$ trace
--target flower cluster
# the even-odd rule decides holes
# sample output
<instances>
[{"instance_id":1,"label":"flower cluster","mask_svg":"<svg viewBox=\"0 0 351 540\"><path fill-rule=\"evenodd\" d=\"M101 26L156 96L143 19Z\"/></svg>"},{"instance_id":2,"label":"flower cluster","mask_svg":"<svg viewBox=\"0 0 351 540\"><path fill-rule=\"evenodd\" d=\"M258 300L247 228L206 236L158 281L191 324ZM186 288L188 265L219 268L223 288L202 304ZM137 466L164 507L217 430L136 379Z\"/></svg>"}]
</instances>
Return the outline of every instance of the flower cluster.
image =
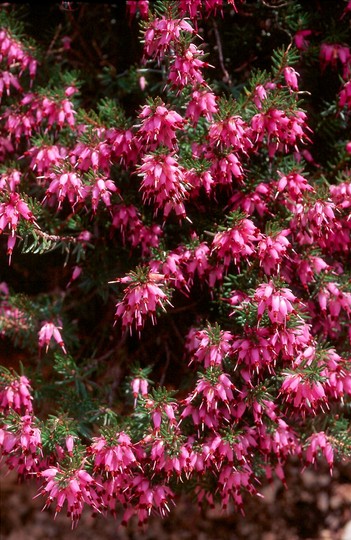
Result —
<instances>
[{"instance_id":1,"label":"flower cluster","mask_svg":"<svg viewBox=\"0 0 351 540\"><path fill-rule=\"evenodd\" d=\"M169 110L162 102L153 107L147 105L143 107L139 115L139 117L142 121L138 131L140 140L146 148L152 151L161 146L165 146L172 150L175 146L176 140L176 131L182 128L184 124L183 118L175 111Z\"/></svg>"},{"instance_id":2,"label":"flower cluster","mask_svg":"<svg viewBox=\"0 0 351 540\"><path fill-rule=\"evenodd\" d=\"M0 410L5 411L11 409L19 413L23 411L26 413L32 413L32 399L30 382L26 376L17 377L11 374L5 372L1 378L0 403Z\"/></svg>"},{"instance_id":3,"label":"flower cluster","mask_svg":"<svg viewBox=\"0 0 351 540\"><path fill-rule=\"evenodd\" d=\"M17 39L6 29L2 28L0 31L0 62L4 62L8 70L12 69L14 67L19 70L19 77L27 70L32 80L35 77L38 65L37 61L26 49L22 42ZM17 90L21 89L18 79L11 71L2 71L1 79L8 93L10 85L14 86Z\"/></svg>"},{"instance_id":4,"label":"flower cluster","mask_svg":"<svg viewBox=\"0 0 351 540\"><path fill-rule=\"evenodd\" d=\"M181 37L182 33L193 34L195 29L184 19L172 19L165 17L161 18L152 20L145 31L144 38L144 54L146 58L158 59L159 61L163 58L170 48L179 42Z\"/></svg>"},{"instance_id":5,"label":"flower cluster","mask_svg":"<svg viewBox=\"0 0 351 540\"><path fill-rule=\"evenodd\" d=\"M170 303L167 294L162 288L164 286L163 279L164 275L151 272L148 268L143 268L139 267L124 278L118 278L115 282L128 284L124 292L124 296L121 302L117 303L115 316L117 321L121 317L123 330L128 328L131 330L133 326L139 332L143 328L146 318L150 317L154 325L156 321L156 309L159 307L165 310L165 302Z\"/></svg>"},{"instance_id":6,"label":"flower cluster","mask_svg":"<svg viewBox=\"0 0 351 540\"><path fill-rule=\"evenodd\" d=\"M217 233L214 238L212 243L213 251L226 269L228 268L233 261L238 267L243 260L248 264L249 258L255 251L255 246L254 242L258 242L260 235L258 230L252 221L246 218L244 218L232 223L232 227Z\"/></svg>"},{"instance_id":7,"label":"flower cluster","mask_svg":"<svg viewBox=\"0 0 351 540\"><path fill-rule=\"evenodd\" d=\"M7 254L9 255L9 259L11 262L11 256L16 243L17 236L16 232L18 224L21 218L29 222L33 223L35 220L34 216L32 212L25 201L21 199L19 193L10 193L4 202L0 203L0 235L7 227L10 233L7 242Z\"/></svg>"},{"instance_id":8,"label":"flower cluster","mask_svg":"<svg viewBox=\"0 0 351 540\"><path fill-rule=\"evenodd\" d=\"M192 42L187 49L175 57L174 61L170 69L168 82L180 92L185 87L189 85L204 85L205 83L201 70L206 67L208 67L208 63L204 62L201 58L203 56L204 52L196 47Z\"/></svg>"},{"instance_id":9,"label":"flower cluster","mask_svg":"<svg viewBox=\"0 0 351 540\"><path fill-rule=\"evenodd\" d=\"M146 202L152 201L154 203L156 210L162 209L166 219L172 210L183 219L186 215L186 211L184 205L184 201L187 196L187 182L184 168L178 165L177 160L171 155L162 153L157 155L147 155L143 158L143 162L139 169L139 173L143 178L140 186L143 196L143 201Z\"/></svg>"}]
</instances>

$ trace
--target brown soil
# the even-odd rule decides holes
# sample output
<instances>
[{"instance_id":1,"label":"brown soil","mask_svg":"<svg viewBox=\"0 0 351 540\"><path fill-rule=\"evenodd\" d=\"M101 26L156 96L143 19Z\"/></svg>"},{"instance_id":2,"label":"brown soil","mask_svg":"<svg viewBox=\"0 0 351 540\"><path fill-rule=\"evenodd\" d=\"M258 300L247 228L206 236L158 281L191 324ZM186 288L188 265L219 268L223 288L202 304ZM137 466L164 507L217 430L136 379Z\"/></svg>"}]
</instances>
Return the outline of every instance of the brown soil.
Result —
<instances>
[{"instance_id":1,"label":"brown soil","mask_svg":"<svg viewBox=\"0 0 351 540\"><path fill-rule=\"evenodd\" d=\"M153 540L295 540L303 539L335 540L351 540L351 462L338 466L331 477L328 470L323 467L317 471L310 469L302 473L297 466L291 465L288 471L288 480L289 489L285 489L278 480L262 488L263 498L251 498L246 501L244 517L233 510L224 515L218 507L201 512L188 498L181 498L167 519L151 517L149 527L143 531L133 522L126 528L119 527L119 519L98 517L94 518L88 510L84 512L77 528L72 532L70 522L63 512L54 519L54 509L42 511L43 501L41 497L33 499L37 492L37 487L33 484L18 484L15 477L12 473L1 479L1 529L0 540Z\"/></svg>"}]
</instances>

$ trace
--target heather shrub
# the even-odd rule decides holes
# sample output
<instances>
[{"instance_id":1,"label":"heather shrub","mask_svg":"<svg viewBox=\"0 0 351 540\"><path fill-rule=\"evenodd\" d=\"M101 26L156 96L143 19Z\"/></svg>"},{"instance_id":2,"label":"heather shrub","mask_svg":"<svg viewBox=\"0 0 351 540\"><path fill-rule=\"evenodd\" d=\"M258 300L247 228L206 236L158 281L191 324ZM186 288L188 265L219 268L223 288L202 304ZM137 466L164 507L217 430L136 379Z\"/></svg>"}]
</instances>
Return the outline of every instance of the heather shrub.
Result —
<instances>
[{"instance_id":1,"label":"heather shrub","mask_svg":"<svg viewBox=\"0 0 351 540\"><path fill-rule=\"evenodd\" d=\"M4 3L0 16L0 161L0 240L1 244L0 331L4 361L0 371L0 446L3 469L15 469L21 479L38 483L38 495L59 513L64 506L75 525L85 505L103 515L124 510L122 524L135 515L142 525L151 513L166 514L181 492L189 492L200 505L220 504L225 509L242 511L244 492L257 496L263 483L277 477L285 484L285 465L293 458L304 468L325 459L332 474L334 462L350 458L351 334L351 158L350 117L351 101L350 2L183 0L150 2L138 0L122 6L62 3L34 12L38 20L47 17L52 27L44 37L24 9Z\"/></svg>"}]
</instances>

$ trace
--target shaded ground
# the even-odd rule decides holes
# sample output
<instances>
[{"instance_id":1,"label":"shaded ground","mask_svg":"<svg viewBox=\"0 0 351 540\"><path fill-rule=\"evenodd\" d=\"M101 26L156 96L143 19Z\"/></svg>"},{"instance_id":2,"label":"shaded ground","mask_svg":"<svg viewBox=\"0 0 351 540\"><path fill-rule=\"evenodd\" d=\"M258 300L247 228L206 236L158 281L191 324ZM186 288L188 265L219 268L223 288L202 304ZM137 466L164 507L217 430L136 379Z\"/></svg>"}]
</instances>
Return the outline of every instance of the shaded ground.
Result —
<instances>
[{"instance_id":1,"label":"shaded ground","mask_svg":"<svg viewBox=\"0 0 351 540\"><path fill-rule=\"evenodd\" d=\"M288 491L277 481L262 489L263 498L251 498L246 502L246 517L233 513L225 516L217 507L202 513L186 498L180 500L168 519L151 518L149 528L144 531L140 530L134 522L126 529L118 527L119 522L110 517L105 519L101 517L93 518L90 511L84 512L78 528L72 531L68 520L62 512L54 521L52 509L41 512L44 500L40 497L33 499L36 494L36 486L17 484L13 474L1 479L1 529L0 540L98 540L201 540L297 540L301 539L336 540L351 540L351 462L340 466L335 470L332 479L327 468L321 468L319 472L307 470L301 474L300 469L292 465L288 472Z\"/></svg>"}]
</instances>

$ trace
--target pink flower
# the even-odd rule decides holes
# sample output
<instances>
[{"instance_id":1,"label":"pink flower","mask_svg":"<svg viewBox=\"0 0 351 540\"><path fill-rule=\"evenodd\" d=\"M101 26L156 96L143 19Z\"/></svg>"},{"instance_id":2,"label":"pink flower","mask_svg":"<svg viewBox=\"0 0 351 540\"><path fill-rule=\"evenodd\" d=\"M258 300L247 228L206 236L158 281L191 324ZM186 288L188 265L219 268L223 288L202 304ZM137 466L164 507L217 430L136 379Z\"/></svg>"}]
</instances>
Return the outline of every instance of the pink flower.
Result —
<instances>
[{"instance_id":1,"label":"pink flower","mask_svg":"<svg viewBox=\"0 0 351 540\"><path fill-rule=\"evenodd\" d=\"M131 334L133 327L137 330L139 334L144 325L147 318L150 317L153 324L156 324L156 309L159 307L165 311L165 302L170 303L167 294L162 289L165 285L163 275L150 272L150 269L138 267L135 272L130 272L125 278L119 278L115 281L109 283L121 282L129 284L125 290L123 300L117 304L116 308L115 319L121 319L123 331L129 328Z\"/></svg>"},{"instance_id":2,"label":"pink flower","mask_svg":"<svg viewBox=\"0 0 351 540\"><path fill-rule=\"evenodd\" d=\"M261 217L268 212L268 203L270 199L272 191L270 185L262 182L257 185L253 191L246 192L237 190L229 201L228 205L231 211L240 210L246 214L251 216L255 211Z\"/></svg>"},{"instance_id":3,"label":"pink flower","mask_svg":"<svg viewBox=\"0 0 351 540\"><path fill-rule=\"evenodd\" d=\"M206 67L209 67L209 64L200 59L204 52L197 48L195 44L191 43L186 50L181 51L181 54L176 52L173 62L171 65L169 73L168 81L172 87L177 88L179 94L185 86L190 85L194 86L199 85L204 85L205 83L201 70Z\"/></svg>"},{"instance_id":4,"label":"pink flower","mask_svg":"<svg viewBox=\"0 0 351 540\"><path fill-rule=\"evenodd\" d=\"M6 91L6 95L9 96L10 94L11 87L20 92L24 91L23 90L20 84L18 79L13 73L6 71L2 71L0 74L0 101L1 101L4 90Z\"/></svg>"},{"instance_id":5,"label":"pink flower","mask_svg":"<svg viewBox=\"0 0 351 540\"><path fill-rule=\"evenodd\" d=\"M112 193L118 193L119 191L115 184L112 180L104 178L97 179L92 187L92 208L94 213L97 211L98 202L100 198L107 208L111 208L111 197Z\"/></svg>"},{"instance_id":6,"label":"pink flower","mask_svg":"<svg viewBox=\"0 0 351 540\"><path fill-rule=\"evenodd\" d=\"M42 461L42 442L40 429L35 424L35 419L29 414L17 417L14 423L10 426L6 423L0 431L0 448L2 452L6 456L6 465L10 470L14 469L23 477L27 477L34 472L38 472Z\"/></svg>"},{"instance_id":7,"label":"pink flower","mask_svg":"<svg viewBox=\"0 0 351 540\"><path fill-rule=\"evenodd\" d=\"M331 198L334 204L340 208L351 208L351 182L343 182L336 185L331 185L329 188Z\"/></svg>"},{"instance_id":8,"label":"pink flower","mask_svg":"<svg viewBox=\"0 0 351 540\"><path fill-rule=\"evenodd\" d=\"M217 428L219 424L220 419L227 415L230 409L229 405L231 404L234 398L233 391L235 388L228 375L214 368L210 368L197 382L194 390L184 401L185 407L181 414L181 420L191 414L193 422L196 426L205 425L210 428ZM192 403L195 399L201 403L194 405Z\"/></svg>"},{"instance_id":9,"label":"pink flower","mask_svg":"<svg viewBox=\"0 0 351 540\"><path fill-rule=\"evenodd\" d=\"M106 131L106 141L110 147L111 153L111 160L116 161L125 165L128 166L136 163L139 157L140 151L140 143L131 129L124 130L115 128L111 128Z\"/></svg>"},{"instance_id":10,"label":"pink flower","mask_svg":"<svg viewBox=\"0 0 351 540\"><path fill-rule=\"evenodd\" d=\"M74 443L74 438L72 435L68 435L65 440L66 448L70 456L71 455L72 457L73 453Z\"/></svg>"},{"instance_id":11,"label":"pink flower","mask_svg":"<svg viewBox=\"0 0 351 540\"><path fill-rule=\"evenodd\" d=\"M31 388L30 381L24 376L17 377L13 376L7 376L6 373L2 380L0 380L0 410L4 411L13 410L21 414L22 410L26 414L30 414L32 411L32 402L33 398L31 394Z\"/></svg>"},{"instance_id":12,"label":"pink flower","mask_svg":"<svg viewBox=\"0 0 351 540\"><path fill-rule=\"evenodd\" d=\"M206 242L199 242L195 234L192 239L193 249L187 251L184 255L184 263L186 271L188 278L187 282L190 288L193 283L195 275L197 275L201 281L211 270L211 266L209 262L210 254L210 248Z\"/></svg>"},{"instance_id":13,"label":"pink flower","mask_svg":"<svg viewBox=\"0 0 351 540\"><path fill-rule=\"evenodd\" d=\"M142 144L146 147L148 151L152 151L161 146L166 146L170 149L174 149L176 146L176 130L181 129L184 125L184 120L177 112L170 110L162 102L152 105L154 106L144 105L139 116L142 121L137 133L138 138Z\"/></svg>"},{"instance_id":14,"label":"pink flower","mask_svg":"<svg viewBox=\"0 0 351 540\"><path fill-rule=\"evenodd\" d=\"M167 154L159 154L157 155L146 155L143 159L143 163L139 169L139 175L143 177L140 188L141 189L144 203L152 201L156 208L156 212L162 208L164 218L167 218L171 211L175 212L177 216L184 218L187 214L184 206L184 202L187 197L187 192L188 184L186 180L184 168L178 164L174 156Z\"/></svg>"},{"instance_id":15,"label":"pink flower","mask_svg":"<svg viewBox=\"0 0 351 540\"><path fill-rule=\"evenodd\" d=\"M238 266L243 261L248 262L250 256L254 253L256 248L254 243L258 242L260 238L260 233L251 220L244 218L233 221L233 225L225 230L216 234L213 240L212 247L212 255L214 253L226 270L232 262Z\"/></svg>"},{"instance_id":16,"label":"pink flower","mask_svg":"<svg viewBox=\"0 0 351 540\"><path fill-rule=\"evenodd\" d=\"M294 216L290 223L290 228L294 234L296 230L296 238L300 244L304 244L311 245L317 241L321 247L324 247L336 230L341 229L336 219L335 212L337 209L334 203L329 199L325 200L319 199L312 204L304 203L298 203L293 209Z\"/></svg>"},{"instance_id":17,"label":"pink flower","mask_svg":"<svg viewBox=\"0 0 351 540\"><path fill-rule=\"evenodd\" d=\"M163 428L167 422L174 427L176 424L176 420L175 413L178 406L175 402L171 402L166 400L155 400L151 398L147 398L145 403L145 407L149 415L151 415L151 419L153 426L153 434L158 434L162 423Z\"/></svg>"},{"instance_id":18,"label":"pink flower","mask_svg":"<svg viewBox=\"0 0 351 540\"><path fill-rule=\"evenodd\" d=\"M127 0L126 5L127 12L130 20L135 16L137 12L139 12L142 19L146 19L148 15L149 5L149 1L147 0Z\"/></svg>"},{"instance_id":19,"label":"pink flower","mask_svg":"<svg viewBox=\"0 0 351 540\"><path fill-rule=\"evenodd\" d=\"M141 252L143 257L149 257L151 253L152 249L158 248L163 235L163 229L157 224L155 223L149 226L142 225L139 232L139 237L137 234L132 242L132 247L141 247Z\"/></svg>"},{"instance_id":20,"label":"pink flower","mask_svg":"<svg viewBox=\"0 0 351 540\"><path fill-rule=\"evenodd\" d=\"M18 336L24 331L26 332L30 331L31 322L28 313L15 307L9 302L7 296L8 296L5 292L3 300L0 295L0 319L1 325L0 336L3 337L7 335ZM7 285L3 283L0 283L0 288L1 288Z\"/></svg>"},{"instance_id":21,"label":"pink flower","mask_svg":"<svg viewBox=\"0 0 351 540\"><path fill-rule=\"evenodd\" d=\"M56 145L49 146L41 145L40 147L34 146L25 152L25 155L31 158L29 166L32 170L37 172L39 176L40 175L47 174L52 167L61 165L63 161L67 154L65 147L60 147Z\"/></svg>"},{"instance_id":22,"label":"pink flower","mask_svg":"<svg viewBox=\"0 0 351 540\"><path fill-rule=\"evenodd\" d=\"M17 439L15 435L10 431L6 430L7 426L3 426L5 427L0 428L0 447L2 455L7 455L11 453L15 447L16 445Z\"/></svg>"},{"instance_id":23,"label":"pink flower","mask_svg":"<svg viewBox=\"0 0 351 540\"><path fill-rule=\"evenodd\" d=\"M240 182L244 179L244 172L242 163L237 155L229 151L224 151L222 152L209 150L205 155L205 159L209 160L212 163L210 171L213 180L213 184L233 186L233 177Z\"/></svg>"},{"instance_id":24,"label":"pink flower","mask_svg":"<svg viewBox=\"0 0 351 540\"><path fill-rule=\"evenodd\" d=\"M298 91L298 77L300 76L298 72L293 68L288 66L284 68L284 76L287 86L293 90L294 91Z\"/></svg>"},{"instance_id":25,"label":"pink flower","mask_svg":"<svg viewBox=\"0 0 351 540\"><path fill-rule=\"evenodd\" d=\"M251 123L252 132L251 137L256 144L262 142L265 136L267 138L269 157L273 157L277 151L286 153L290 147L297 148L298 143L302 143L311 142L306 132L311 131L307 124L307 116L303 111L299 110L289 114L285 111L272 108L265 112L260 112L252 118Z\"/></svg>"},{"instance_id":26,"label":"pink flower","mask_svg":"<svg viewBox=\"0 0 351 540\"><path fill-rule=\"evenodd\" d=\"M213 117L218 111L217 100L217 96L207 89L203 88L197 90L193 90L191 95L191 99L188 104L186 112L186 117L189 118L195 125L201 116L205 117L207 121L211 121Z\"/></svg>"},{"instance_id":27,"label":"pink flower","mask_svg":"<svg viewBox=\"0 0 351 540\"><path fill-rule=\"evenodd\" d=\"M11 145L11 140L17 146L20 142L21 138L24 137L28 139L32 136L33 132L37 125L36 119L32 110L26 111L22 111L18 108L13 110L9 109L5 111L3 117L5 121L5 129L8 134L6 146L8 151L10 151Z\"/></svg>"},{"instance_id":28,"label":"pink flower","mask_svg":"<svg viewBox=\"0 0 351 540\"><path fill-rule=\"evenodd\" d=\"M232 334L228 331L220 330L219 326L212 327L208 325L207 329L197 331L194 337L196 343L189 365L194 361L201 363L206 368L214 366L221 366L223 361L228 355L231 349L231 341L233 338Z\"/></svg>"},{"instance_id":29,"label":"pink flower","mask_svg":"<svg viewBox=\"0 0 351 540\"><path fill-rule=\"evenodd\" d=\"M0 61L5 61L9 69L15 66L20 68L20 77L25 70L28 70L31 80L35 77L37 66L37 61L30 55L26 52L22 44L12 36L10 32L4 28L0 28Z\"/></svg>"},{"instance_id":30,"label":"pink flower","mask_svg":"<svg viewBox=\"0 0 351 540\"><path fill-rule=\"evenodd\" d=\"M99 168L107 177L110 173L111 161L111 156L113 152L112 146L106 142L106 129L98 128L90 131L86 135L90 140L86 142L78 142L69 155L70 163L75 166L81 171L87 171L90 169L97 172Z\"/></svg>"},{"instance_id":31,"label":"pink flower","mask_svg":"<svg viewBox=\"0 0 351 540\"><path fill-rule=\"evenodd\" d=\"M297 202L301 200L305 192L314 192L314 188L309 184L308 180L296 171L294 171L288 174L284 174L278 171L280 179L277 183L277 189L280 194L286 192L292 201Z\"/></svg>"},{"instance_id":32,"label":"pink flower","mask_svg":"<svg viewBox=\"0 0 351 540\"><path fill-rule=\"evenodd\" d=\"M317 295L319 306L322 312L324 313L328 310L333 320L338 320L341 310L344 310L349 317L351 314L351 292L342 291L336 282L329 282L327 285L321 288Z\"/></svg>"},{"instance_id":33,"label":"pink flower","mask_svg":"<svg viewBox=\"0 0 351 540\"><path fill-rule=\"evenodd\" d=\"M147 80L146 79L144 76L140 76L142 77L139 77L139 86L142 91L144 91L146 87L148 84Z\"/></svg>"},{"instance_id":34,"label":"pink flower","mask_svg":"<svg viewBox=\"0 0 351 540\"><path fill-rule=\"evenodd\" d=\"M338 43L322 43L320 50L320 60L323 71L329 63L334 70L337 65L337 60L341 63L343 70L342 76L345 80L350 76L351 56L351 52L349 47L342 45Z\"/></svg>"},{"instance_id":35,"label":"pink flower","mask_svg":"<svg viewBox=\"0 0 351 540\"><path fill-rule=\"evenodd\" d=\"M297 272L300 280L302 284L306 287L309 282L315 281L315 274L317 275L323 271L327 271L330 270L330 266L320 257L311 255L308 255L305 259L300 259L295 258L295 263L297 267Z\"/></svg>"},{"instance_id":36,"label":"pink flower","mask_svg":"<svg viewBox=\"0 0 351 540\"><path fill-rule=\"evenodd\" d=\"M90 191L88 187L83 184L82 177L74 172L64 171L50 173L51 182L48 188L47 188L43 203L48 200L54 195L58 201L58 210L61 209L63 201L67 197L73 209L78 203L83 202Z\"/></svg>"},{"instance_id":37,"label":"pink flower","mask_svg":"<svg viewBox=\"0 0 351 540\"><path fill-rule=\"evenodd\" d=\"M270 275L274 273L279 273L281 264L286 255L287 250L291 245L289 241L286 237L292 232L288 229L285 229L271 236L265 234L258 243L258 255L260 263L267 275Z\"/></svg>"},{"instance_id":38,"label":"pink flower","mask_svg":"<svg viewBox=\"0 0 351 540\"><path fill-rule=\"evenodd\" d=\"M133 394L135 400L134 402L134 406L136 406L136 402L139 395L139 394L143 397L147 397L148 393L148 383L147 379L138 377L134 377L131 382L131 386Z\"/></svg>"},{"instance_id":39,"label":"pink flower","mask_svg":"<svg viewBox=\"0 0 351 540\"><path fill-rule=\"evenodd\" d=\"M272 372L272 366L274 366L277 354L269 339L270 336L267 328L254 328L245 327L245 336L235 336L232 347L232 351L238 359L238 363L243 369L242 374L245 380L250 381L251 377L250 374L259 373L266 367Z\"/></svg>"},{"instance_id":40,"label":"pink flower","mask_svg":"<svg viewBox=\"0 0 351 540\"><path fill-rule=\"evenodd\" d=\"M202 5L203 0L179 0L179 8L182 15L184 15L189 14L190 19L196 19L198 15L198 13Z\"/></svg>"},{"instance_id":41,"label":"pink flower","mask_svg":"<svg viewBox=\"0 0 351 540\"><path fill-rule=\"evenodd\" d=\"M189 34L193 34L194 30L190 24L183 19L169 19L165 17L154 19L150 22L145 32L144 39L144 54L145 58L151 58L161 60L172 45L176 44L180 39L182 32Z\"/></svg>"},{"instance_id":42,"label":"pink flower","mask_svg":"<svg viewBox=\"0 0 351 540\"><path fill-rule=\"evenodd\" d=\"M291 327L280 327L276 329L274 333L270 338L270 342L276 353L276 354L281 355L284 360L288 360L289 362L294 361L298 354L307 347L314 343L311 333L311 326L299 320L298 324Z\"/></svg>"},{"instance_id":43,"label":"pink flower","mask_svg":"<svg viewBox=\"0 0 351 540\"><path fill-rule=\"evenodd\" d=\"M71 37L67 36L63 36L61 39L61 41L64 51L69 51L71 48L71 44L72 40Z\"/></svg>"},{"instance_id":44,"label":"pink flower","mask_svg":"<svg viewBox=\"0 0 351 540\"><path fill-rule=\"evenodd\" d=\"M133 245L134 244L133 239L137 232L138 234L141 227L142 227L142 223L140 214L136 207L132 205L119 204L118 206L114 206L111 210L112 216L112 227L120 230L122 238L124 244L127 239L131 239Z\"/></svg>"},{"instance_id":45,"label":"pink flower","mask_svg":"<svg viewBox=\"0 0 351 540\"><path fill-rule=\"evenodd\" d=\"M44 479L45 482L41 489L40 494L47 496L44 508L49 507L56 498L56 503L55 516L61 511L66 501L67 503L67 513L72 521L72 526L76 526L80 518L85 503L98 512L99 508L99 499L96 490L97 486L95 481L92 477L85 469L81 468L69 471L65 471L58 466L53 466L41 472L40 476Z\"/></svg>"},{"instance_id":46,"label":"pink flower","mask_svg":"<svg viewBox=\"0 0 351 540\"><path fill-rule=\"evenodd\" d=\"M78 279L82 272L82 267L77 265L73 267L73 269L70 280L69 281L67 284L66 288L70 287L70 286L73 282L74 281Z\"/></svg>"},{"instance_id":47,"label":"pink flower","mask_svg":"<svg viewBox=\"0 0 351 540\"><path fill-rule=\"evenodd\" d=\"M309 41L306 38L312 35L314 33L310 30L306 29L302 30L298 30L295 35L294 37L294 41L295 45L299 50L303 51L307 49L309 45Z\"/></svg>"},{"instance_id":48,"label":"pink flower","mask_svg":"<svg viewBox=\"0 0 351 540\"><path fill-rule=\"evenodd\" d=\"M262 102L267 98L267 94L266 89L263 85L257 85L255 89L253 97L253 101L256 106L259 110L262 109Z\"/></svg>"},{"instance_id":49,"label":"pink flower","mask_svg":"<svg viewBox=\"0 0 351 540\"><path fill-rule=\"evenodd\" d=\"M211 124L209 131L209 139L211 146L216 147L226 148L230 147L233 152L240 152L245 153L252 148L252 143L249 137L249 130L247 125L240 116L230 116L230 117L220 121Z\"/></svg>"},{"instance_id":50,"label":"pink flower","mask_svg":"<svg viewBox=\"0 0 351 540\"><path fill-rule=\"evenodd\" d=\"M11 258L17 237L16 232L20 217L31 223L35 223L35 219L33 214L24 200L23 201L18 193L10 193L9 196L5 202L0 203L0 235L7 226L11 234L8 236L7 247L7 253L9 256L9 264L11 264Z\"/></svg>"},{"instance_id":51,"label":"pink flower","mask_svg":"<svg viewBox=\"0 0 351 540\"><path fill-rule=\"evenodd\" d=\"M344 84L340 92L339 97L339 105L341 108L346 106L349 109L351 109L351 80Z\"/></svg>"},{"instance_id":52,"label":"pink flower","mask_svg":"<svg viewBox=\"0 0 351 540\"><path fill-rule=\"evenodd\" d=\"M8 226L11 231L11 235L15 235L14 234L17 228L18 222L21 217L33 223L34 217L27 204L20 197L19 193L10 193L8 201L0 204L0 235L7 226Z\"/></svg>"},{"instance_id":53,"label":"pink flower","mask_svg":"<svg viewBox=\"0 0 351 540\"><path fill-rule=\"evenodd\" d=\"M230 499L233 499L234 504L241 510L243 506L242 490L248 491L252 494L256 494L257 491L253 484L253 478L254 474L249 464L243 464L240 468L230 465L226 465L221 468L218 480L219 490L221 497L221 504L223 509L227 509Z\"/></svg>"},{"instance_id":54,"label":"pink flower","mask_svg":"<svg viewBox=\"0 0 351 540\"><path fill-rule=\"evenodd\" d=\"M268 316L272 323L281 324L285 326L287 319L291 313L295 313L295 310L292 304L297 300L289 288L276 288L272 281L268 283L259 285L255 292L254 299L258 304L258 318L260 319L265 311L267 312Z\"/></svg>"},{"instance_id":55,"label":"pink flower","mask_svg":"<svg viewBox=\"0 0 351 540\"><path fill-rule=\"evenodd\" d=\"M324 456L331 470L332 470L334 462L334 452L333 447L327 436L325 432L320 432L312 434L308 441L308 446L306 450L306 460L307 464L311 464L315 463L318 453L321 452Z\"/></svg>"},{"instance_id":56,"label":"pink flower","mask_svg":"<svg viewBox=\"0 0 351 540\"><path fill-rule=\"evenodd\" d=\"M157 484L155 485L143 475L139 474L133 478L128 487L130 487L133 493L133 497L132 497L129 505L124 505L127 507L123 516L122 525L125 525L133 515L137 515L138 519L138 525L143 526L152 512L156 512L163 517L165 517L169 511L169 503L174 499L174 494L170 487L166 485Z\"/></svg>"},{"instance_id":57,"label":"pink flower","mask_svg":"<svg viewBox=\"0 0 351 540\"><path fill-rule=\"evenodd\" d=\"M324 387L322 383L317 380L309 379L308 373L301 372L297 373L287 373L281 386L280 392L285 398L287 402L292 404L294 408L298 408L302 415L306 411L315 413L316 410L323 405L328 406Z\"/></svg>"},{"instance_id":58,"label":"pink flower","mask_svg":"<svg viewBox=\"0 0 351 540\"><path fill-rule=\"evenodd\" d=\"M19 170L15 169L10 169L4 173L3 172L0 176L0 191L9 192L15 192L21 181L22 174Z\"/></svg>"},{"instance_id":59,"label":"pink flower","mask_svg":"<svg viewBox=\"0 0 351 540\"><path fill-rule=\"evenodd\" d=\"M50 322L44 322L38 334L39 348L46 346L46 353L48 350L49 344L52 338L58 343L65 354L67 353L64 344L60 331L62 328L61 326L57 326Z\"/></svg>"},{"instance_id":60,"label":"pink flower","mask_svg":"<svg viewBox=\"0 0 351 540\"><path fill-rule=\"evenodd\" d=\"M187 263L190 257L190 253L182 246L179 246L176 251L172 251L168 252L163 262L159 261L151 261L150 265L153 271L163 273L166 280L169 280L175 288L189 292L189 287L187 281L186 272L185 272Z\"/></svg>"},{"instance_id":61,"label":"pink flower","mask_svg":"<svg viewBox=\"0 0 351 540\"><path fill-rule=\"evenodd\" d=\"M138 463L138 454L129 436L125 432L121 431L121 432L116 433L113 439L109 440L102 436L93 438L93 442L88 449L88 454L93 455L94 459L94 472L103 471L116 475L124 473Z\"/></svg>"},{"instance_id":62,"label":"pink flower","mask_svg":"<svg viewBox=\"0 0 351 540\"><path fill-rule=\"evenodd\" d=\"M75 116L76 112L72 103L67 97L63 99L52 99L47 96L43 96L33 93L27 93L20 102L20 106L27 112L21 114L24 121L27 123L27 130L38 126L38 124L45 125L50 128L55 127L61 129L66 126L72 128L75 126ZM20 111L18 111L17 115L21 115Z\"/></svg>"},{"instance_id":63,"label":"pink flower","mask_svg":"<svg viewBox=\"0 0 351 540\"><path fill-rule=\"evenodd\" d=\"M351 11L351 0L348 0L348 2L340 18L341 19L347 14Z\"/></svg>"}]
</instances>

